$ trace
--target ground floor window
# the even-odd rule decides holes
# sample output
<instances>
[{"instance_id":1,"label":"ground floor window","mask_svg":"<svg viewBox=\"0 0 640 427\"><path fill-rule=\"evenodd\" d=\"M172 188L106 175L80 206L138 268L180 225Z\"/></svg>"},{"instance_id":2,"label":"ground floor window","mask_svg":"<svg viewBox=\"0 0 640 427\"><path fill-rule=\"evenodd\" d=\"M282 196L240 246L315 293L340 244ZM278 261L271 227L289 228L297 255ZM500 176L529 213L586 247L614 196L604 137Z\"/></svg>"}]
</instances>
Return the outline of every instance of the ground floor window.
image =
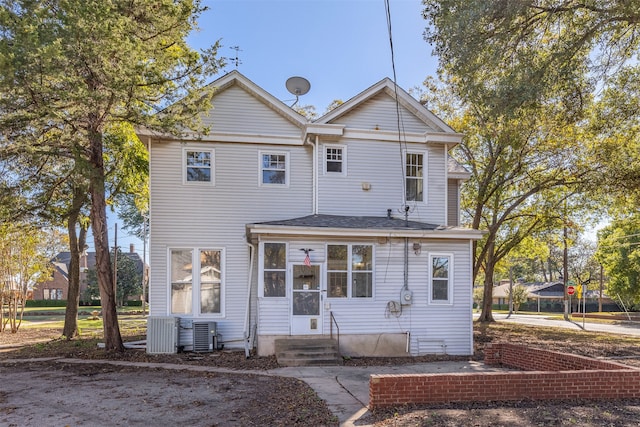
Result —
<instances>
[{"instance_id":1,"label":"ground floor window","mask_svg":"<svg viewBox=\"0 0 640 427\"><path fill-rule=\"evenodd\" d=\"M333 245L327 245L327 287L328 297L333 298L369 298L373 297L373 246L352 244L344 245Z\"/></svg>"},{"instance_id":2,"label":"ground floor window","mask_svg":"<svg viewBox=\"0 0 640 427\"><path fill-rule=\"evenodd\" d=\"M286 297L286 243L263 243L263 297Z\"/></svg>"},{"instance_id":3,"label":"ground floor window","mask_svg":"<svg viewBox=\"0 0 640 427\"><path fill-rule=\"evenodd\" d=\"M431 254L429 258L430 260L429 266L430 288L430 302L435 303L447 303L451 302L451 277L452 255Z\"/></svg>"},{"instance_id":4,"label":"ground floor window","mask_svg":"<svg viewBox=\"0 0 640 427\"><path fill-rule=\"evenodd\" d=\"M218 249L170 249L171 309L172 314L221 314L223 282L222 263L223 252Z\"/></svg>"},{"instance_id":5,"label":"ground floor window","mask_svg":"<svg viewBox=\"0 0 640 427\"><path fill-rule=\"evenodd\" d=\"M63 290L61 289L44 289L43 292L43 299L48 300L62 300L63 296Z\"/></svg>"}]
</instances>

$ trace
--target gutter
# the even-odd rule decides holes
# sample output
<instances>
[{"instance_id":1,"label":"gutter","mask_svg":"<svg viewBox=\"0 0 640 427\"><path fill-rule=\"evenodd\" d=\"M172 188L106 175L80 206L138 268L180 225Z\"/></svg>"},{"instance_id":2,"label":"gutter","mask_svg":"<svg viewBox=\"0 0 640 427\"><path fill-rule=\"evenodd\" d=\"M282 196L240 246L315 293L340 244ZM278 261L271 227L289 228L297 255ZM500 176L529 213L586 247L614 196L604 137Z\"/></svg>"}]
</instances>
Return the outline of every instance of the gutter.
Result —
<instances>
[{"instance_id":1,"label":"gutter","mask_svg":"<svg viewBox=\"0 0 640 427\"><path fill-rule=\"evenodd\" d=\"M248 287L246 301L245 318L243 332L243 339L245 343L245 357L249 358L251 349L250 346L251 331L250 331L251 299L251 294L252 282L254 259L256 249L254 245L247 243L250 252L249 261L248 283Z\"/></svg>"}]
</instances>

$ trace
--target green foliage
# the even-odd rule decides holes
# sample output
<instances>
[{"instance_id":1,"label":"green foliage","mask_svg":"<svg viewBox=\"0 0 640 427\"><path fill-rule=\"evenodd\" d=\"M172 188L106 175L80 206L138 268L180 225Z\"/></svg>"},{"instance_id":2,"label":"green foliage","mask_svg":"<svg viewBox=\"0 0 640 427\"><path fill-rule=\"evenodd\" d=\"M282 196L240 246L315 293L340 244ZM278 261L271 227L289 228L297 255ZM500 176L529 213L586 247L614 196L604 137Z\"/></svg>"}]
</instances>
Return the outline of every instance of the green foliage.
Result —
<instances>
[{"instance_id":1,"label":"green foliage","mask_svg":"<svg viewBox=\"0 0 640 427\"><path fill-rule=\"evenodd\" d=\"M519 307L527 302L528 298L528 292L526 288L522 285L516 284L509 290L507 292L508 295L511 294L511 300L513 304L513 308L516 313L519 309Z\"/></svg>"},{"instance_id":2,"label":"green foliage","mask_svg":"<svg viewBox=\"0 0 640 427\"><path fill-rule=\"evenodd\" d=\"M27 300L25 304L27 308L34 307L66 307L67 300Z\"/></svg>"},{"instance_id":3,"label":"green foliage","mask_svg":"<svg viewBox=\"0 0 640 427\"><path fill-rule=\"evenodd\" d=\"M142 274L137 271L136 263L128 256L124 255L122 251L118 250L117 261L117 300L119 306L130 305L140 305L141 301L127 301L129 297L136 297L142 294ZM100 294L97 277L95 269L89 269L87 272L87 287L84 297L84 301L95 301L100 298ZM113 257L111 261L113 264Z\"/></svg>"},{"instance_id":4,"label":"green foliage","mask_svg":"<svg viewBox=\"0 0 640 427\"><path fill-rule=\"evenodd\" d=\"M204 9L199 0L57 0L50 1L0 0L0 135L0 160L14 155L33 174L38 175L41 163L46 161L46 177L56 177L55 171L62 172L59 179L75 190L84 191L86 198L73 198L80 202L91 201L91 223L98 262L99 280L103 302L105 349L123 350L116 317L112 278L107 255L109 251L106 211L107 196L137 188L144 180L144 161L140 144L132 135L133 126L144 126L147 130L181 134L206 132L200 114L209 109L214 87L206 85L208 78L217 72L221 61L216 58L218 43L198 53L187 45L187 37L196 28L196 20ZM7 185L14 199L22 187L10 181ZM24 176L19 169L13 169L10 178ZM52 182L47 188L65 188Z\"/></svg>"},{"instance_id":5,"label":"green foliage","mask_svg":"<svg viewBox=\"0 0 640 427\"><path fill-rule=\"evenodd\" d=\"M493 2L458 0L423 0L424 7L423 15L432 25L426 29L426 39L433 44L441 62L441 70L455 76L454 85L462 97L492 112L492 116L508 115L521 107L534 107L553 98L571 121L580 116L586 95L595 88L597 83L624 63L637 54L640 41L640 25L637 2L604 1L584 2L576 0L503 1Z\"/></svg>"},{"instance_id":6,"label":"green foliage","mask_svg":"<svg viewBox=\"0 0 640 427\"><path fill-rule=\"evenodd\" d=\"M603 266L605 271L609 278L607 293L613 298L620 297L625 303L640 304L640 216L637 214L614 221L609 225L598 232L598 243L597 258Z\"/></svg>"}]
</instances>

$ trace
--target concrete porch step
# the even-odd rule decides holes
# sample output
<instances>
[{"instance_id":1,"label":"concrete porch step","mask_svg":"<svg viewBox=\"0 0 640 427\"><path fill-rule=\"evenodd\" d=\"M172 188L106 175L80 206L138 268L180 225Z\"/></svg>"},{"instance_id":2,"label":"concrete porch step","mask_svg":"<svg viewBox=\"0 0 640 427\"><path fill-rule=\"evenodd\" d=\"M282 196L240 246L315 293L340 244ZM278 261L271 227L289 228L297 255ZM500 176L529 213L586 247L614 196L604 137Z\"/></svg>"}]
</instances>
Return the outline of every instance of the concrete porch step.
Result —
<instances>
[{"instance_id":1,"label":"concrete porch step","mask_svg":"<svg viewBox=\"0 0 640 427\"><path fill-rule=\"evenodd\" d=\"M282 366L316 366L341 365L343 361L339 353L338 345L336 340L325 338L284 338L275 340L275 350L278 363Z\"/></svg>"}]
</instances>

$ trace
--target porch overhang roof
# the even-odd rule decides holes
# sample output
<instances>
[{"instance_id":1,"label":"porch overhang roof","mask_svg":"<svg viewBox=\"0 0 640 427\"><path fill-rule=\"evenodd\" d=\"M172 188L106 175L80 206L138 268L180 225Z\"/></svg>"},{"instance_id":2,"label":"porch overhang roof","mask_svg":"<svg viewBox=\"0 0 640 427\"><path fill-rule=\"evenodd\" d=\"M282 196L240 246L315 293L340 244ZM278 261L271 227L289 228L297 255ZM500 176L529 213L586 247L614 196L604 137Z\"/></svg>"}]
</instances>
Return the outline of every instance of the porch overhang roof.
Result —
<instances>
[{"instance_id":1,"label":"porch overhang roof","mask_svg":"<svg viewBox=\"0 0 640 427\"><path fill-rule=\"evenodd\" d=\"M380 217L352 216L322 215L311 215L303 217L276 221L247 224L247 233L250 240L254 240L259 236L270 235L281 236L332 237L371 237L400 238L405 237L416 238L477 240L482 238L483 232L466 228L442 226L414 221L407 221L398 218Z\"/></svg>"}]
</instances>

